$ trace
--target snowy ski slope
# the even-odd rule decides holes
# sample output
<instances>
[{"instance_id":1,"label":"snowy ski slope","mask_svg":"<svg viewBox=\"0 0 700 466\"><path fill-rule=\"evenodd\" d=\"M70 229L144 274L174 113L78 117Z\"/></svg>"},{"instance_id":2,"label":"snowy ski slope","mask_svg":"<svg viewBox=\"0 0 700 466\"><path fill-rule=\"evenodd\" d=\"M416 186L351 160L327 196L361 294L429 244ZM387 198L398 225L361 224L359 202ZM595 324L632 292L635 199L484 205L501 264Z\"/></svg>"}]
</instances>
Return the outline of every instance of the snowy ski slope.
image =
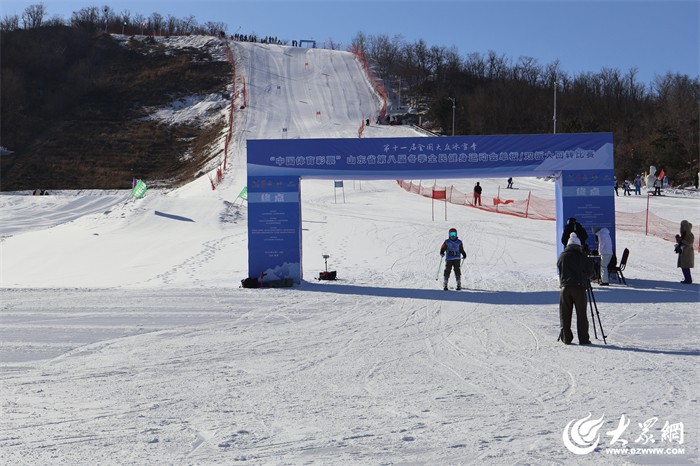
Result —
<instances>
[{"instance_id":1,"label":"snowy ski slope","mask_svg":"<svg viewBox=\"0 0 700 466\"><path fill-rule=\"evenodd\" d=\"M242 43L235 48L239 71L247 78L249 107L236 110L234 146L229 172L214 192L205 176L174 191L150 190L142 200L128 199L128 193L66 192L46 197L7 192L0 195L0 374L0 464L303 464L615 464L697 464L699 443L698 372L698 285L683 286L672 244L641 234L618 232L618 248L630 247L626 286L594 288L608 344L566 347L556 341L559 325L554 222L528 220L449 205L447 222L440 203L431 222L431 200L407 193L390 181L345 181L345 204L330 181L303 181L304 284L290 289L241 289L238 284L247 275L246 208L234 200L245 183L245 140L255 138L356 137L361 120L373 116L379 103L351 53ZM438 285L439 246L454 225L467 246L462 292L442 291ZM601 421L596 450L576 456L563 445L566 425L589 415ZM698 218L700 198L695 195L655 199L653 208L674 220ZM631 447L676 448L660 453L617 455L606 452L622 414L632 422L620 436ZM409 128L369 125L364 137L414 136ZM542 197L552 196L552 183L532 178L515 184ZM318 282L313 279L324 266L322 254L330 254L329 268L338 271L338 282ZM619 197L617 210L642 211L647 199ZM665 422L683 425L684 444L662 435ZM644 444L640 424L657 417L650 431L657 442ZM504 180L481 180L486 193L493 193ZM475 180L451 180L467 192Z\"/></svg>"}]
</instances>

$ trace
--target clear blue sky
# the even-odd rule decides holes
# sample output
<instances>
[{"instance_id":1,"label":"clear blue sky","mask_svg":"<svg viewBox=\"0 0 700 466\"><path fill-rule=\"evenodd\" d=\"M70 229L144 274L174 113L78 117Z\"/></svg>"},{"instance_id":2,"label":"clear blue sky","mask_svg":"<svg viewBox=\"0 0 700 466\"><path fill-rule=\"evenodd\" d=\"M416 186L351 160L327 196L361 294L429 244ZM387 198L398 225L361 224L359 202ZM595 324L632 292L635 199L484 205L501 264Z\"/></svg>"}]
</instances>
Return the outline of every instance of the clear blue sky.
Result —
<instances>
[{"instance_id":1,"label":"clear blue sky","mask_svg":"<svg viewBox=\"0 0 700 466\"><path fill-rule=\"evenodd\" d=\"M154 12L180 18L194 14L199 24L209 21L224 22L228 27L228 32L255 33L260 36L273 35L283 39L314 39L321 43L330 38L346 47L360 30L369 35L386 34L390 37L401 35L408 43L423 38L429 46L456 46L463 58L470 52L486 53L492 50L515 61L521 56L534 57L542 66L559 60L561 68L571 76L584 72L597 72L604 68L616 68L625 73L632 68L638 69L638 81L649 85L656 76L671 72L700 77L700 0L601 0L515 1L497 0L483 1L465 0L441 1L437 0L315 1L219 1L143 0L139 1L103 0L97 2L69 0L45 0L48 17L56 15L69 19L72 12L87 6L109 6L118 13L127 10L147 16ZM26 7L39 1L2 0L1 14L21 14Z\"/></svg>"}]
</instances>

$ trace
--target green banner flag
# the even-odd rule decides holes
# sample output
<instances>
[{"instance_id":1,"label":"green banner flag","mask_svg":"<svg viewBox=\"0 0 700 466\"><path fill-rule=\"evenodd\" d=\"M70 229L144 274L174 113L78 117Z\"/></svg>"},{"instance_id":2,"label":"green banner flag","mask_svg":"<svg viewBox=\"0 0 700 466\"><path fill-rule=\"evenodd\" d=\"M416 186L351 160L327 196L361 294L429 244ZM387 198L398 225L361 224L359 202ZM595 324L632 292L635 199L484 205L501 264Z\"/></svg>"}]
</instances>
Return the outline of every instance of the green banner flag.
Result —
<instances>
[{"instance_id":1,"label":"green banner flag","mask_svg":"<svg viewBox=\"0 0 700 466\"><path fill-rule=\"evenodd\" d=\"M238 197L242 199L247 201L247 187L244 187L239 194L239 196Z\"/></svg>"},{"instance_id":2,"label":"green banner flag","mask_svg":"<svg viewBox=\"0 0 700 466\"><path fill-rule=\"evenodd\" d=\"M132 191L131 195L136 198L138 199L143 198L147 190L147 188L146 183L139 179Z\"/></svg>"}]
</instances>

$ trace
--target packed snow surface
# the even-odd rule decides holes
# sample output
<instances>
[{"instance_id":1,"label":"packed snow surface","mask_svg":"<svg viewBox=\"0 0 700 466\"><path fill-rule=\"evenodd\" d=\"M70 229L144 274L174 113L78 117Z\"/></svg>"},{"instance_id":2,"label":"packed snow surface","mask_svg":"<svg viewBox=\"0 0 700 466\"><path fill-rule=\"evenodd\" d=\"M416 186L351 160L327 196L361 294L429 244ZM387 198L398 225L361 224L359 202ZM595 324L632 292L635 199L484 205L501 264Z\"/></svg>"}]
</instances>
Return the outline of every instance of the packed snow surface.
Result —
<instances>
[{"instance_id":1,"label":"packed snow surface","mask_svg":"<svg viewBox=\"0 0 700 466\"><path fill-rule=\"evenodd\" d=\"M559 325L555 222L530 220L459 206L445 205L404 191L393 181L345 181L344 194L329 181L303 181L303 283L290 289L242 289L239 281L247 275L246 205L236 197L245 184L245 140L255 138L304 137L356 137L360 122L376 113L379 103L355 58L347 52L244 43L234 46L239 72L247 78L248 108L235 110L233 154L223 182L213 191L206 176L173 191L150 189L142 200L131 199L129 192L71 191L42 196L14 193L0 194L1 275L0 280L0 464L9 464L284 464L697 464L699 442L698 285L682 285L672 243L639 232L617 231L617 249L630 248L626 286L593 287L601 324L591 347L557 343ZM463 268L463 291L442 291L439 249L450 227L456 227L468 253ZM651 210L669 220L698 219L700 200L696 193L650 199ZM553 197L551 180L516 178L512 195ZM367 126L364 137L416 136L409 127ZM646 208L646 196L616 197L617 211L640 212ZM323 253L340 279L332 283L314 280L324 268ZM505 180L481 179L485 199L505 185ZM437 180L469 192L475 180ZM610 447L630 449L625 456L605 450ZM583 449L575 455L564 440Z\"/></svg>"}]
</instances>

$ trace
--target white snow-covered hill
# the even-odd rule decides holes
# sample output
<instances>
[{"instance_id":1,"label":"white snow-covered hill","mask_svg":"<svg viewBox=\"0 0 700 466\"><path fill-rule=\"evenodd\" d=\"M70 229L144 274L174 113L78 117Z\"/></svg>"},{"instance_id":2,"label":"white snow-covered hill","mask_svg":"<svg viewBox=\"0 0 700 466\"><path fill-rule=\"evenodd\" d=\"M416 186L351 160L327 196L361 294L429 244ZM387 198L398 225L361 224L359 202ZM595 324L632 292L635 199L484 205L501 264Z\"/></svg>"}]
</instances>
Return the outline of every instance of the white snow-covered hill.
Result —
<instances>
[{"instance_id":1,"label":"white snow-covered hill","mask_svg":"<svg viewBox=\"0 0 700 466\"><path fill-rule=\"evenodd\" d=\"M236 197L245 183L245 140L256 138L357 137L358 126L377 111L379 102L353 55L343 52L238 42L233 50L250 99L245 109L235 108L233 148L226 175L215 191L205 176L175 191L149 190L142 200L131 199L128 192L60 192L44 197L11 192L0 195L0 464L8 464L363 464L697 464L700 444L698 285L682 285L672 244L640 232L619 231L617 248L630 248L626 285L593 288L607 345L598 326L592 347L557 343L559 326L554 222L529 220L449 204L446 221L442 204L436 204L433 222L431 200L403 191L394 181L345 181L345 203L330 181L303 181L304 283L291 289L242 289L239 281L247 275L246 208ZM462 292L440 290L438 250L450 227L456 227L467 248ZM696 194L653 199L652 210L670 220L698 219L700 199ZM515 185L540 197L552 197L554 186L547 180L521 179ZM363 137L415 136L410 128L369 125ZM615 198L619 212L643 212L647 197ZM323 253L340 280L321 283L313 279L324 268ZM504 180L480 180L486 192L495 192ZM446 180L467 193L475 180Z\"/></svg>"}]
</instances>

